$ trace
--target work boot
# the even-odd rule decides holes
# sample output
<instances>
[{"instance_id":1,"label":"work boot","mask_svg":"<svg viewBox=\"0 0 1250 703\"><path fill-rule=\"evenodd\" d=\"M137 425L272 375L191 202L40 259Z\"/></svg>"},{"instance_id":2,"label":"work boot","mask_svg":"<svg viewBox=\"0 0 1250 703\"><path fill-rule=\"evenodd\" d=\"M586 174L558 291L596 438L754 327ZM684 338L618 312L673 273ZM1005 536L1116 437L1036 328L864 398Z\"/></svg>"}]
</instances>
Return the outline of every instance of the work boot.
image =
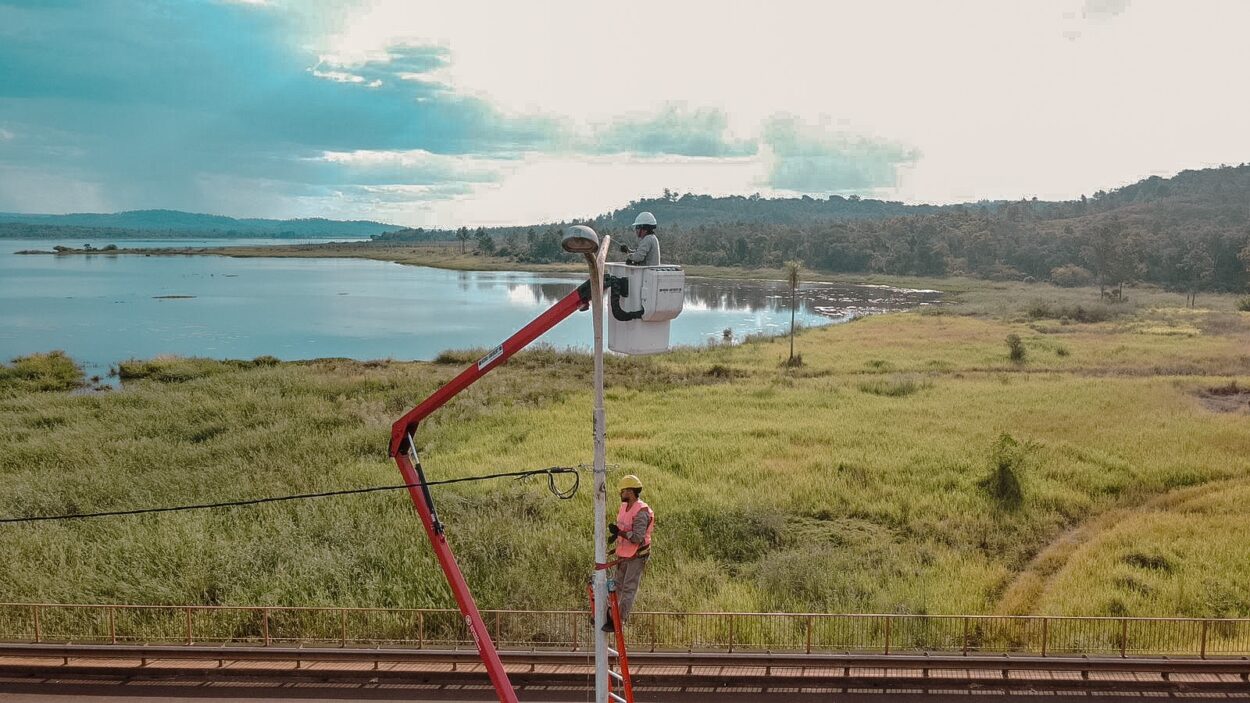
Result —
<instances>
[{"instance_id":1,"label":"work boot","mask_svg":"<svg viewBox=\"0 0 1250 703\"><path fill-rule=\"evenodd\" d=\"M615 630L613 619L610 613L605 616L605 623L601 629L604 632L614 632Z\"/></svg>"}]
</instances>

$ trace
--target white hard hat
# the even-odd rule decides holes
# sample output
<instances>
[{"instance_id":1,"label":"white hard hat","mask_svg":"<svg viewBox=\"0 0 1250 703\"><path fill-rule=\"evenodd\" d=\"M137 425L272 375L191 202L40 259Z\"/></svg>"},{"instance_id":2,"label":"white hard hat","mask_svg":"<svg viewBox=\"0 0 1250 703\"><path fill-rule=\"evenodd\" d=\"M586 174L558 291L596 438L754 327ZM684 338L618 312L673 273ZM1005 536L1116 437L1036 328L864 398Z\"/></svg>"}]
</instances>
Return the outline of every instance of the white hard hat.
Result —
<instances>
[{"instance_id":1,"label":"white hard hat","mask_svg":"<svg viewBox=\"0 0 1250 703\"><path fill-rule=\"evenodd\" d=\"M644 211L637 216L633 224L634 227L646 225L653 226L657 225L656 219L652 213Z\"/></svg>"}]
</instances>

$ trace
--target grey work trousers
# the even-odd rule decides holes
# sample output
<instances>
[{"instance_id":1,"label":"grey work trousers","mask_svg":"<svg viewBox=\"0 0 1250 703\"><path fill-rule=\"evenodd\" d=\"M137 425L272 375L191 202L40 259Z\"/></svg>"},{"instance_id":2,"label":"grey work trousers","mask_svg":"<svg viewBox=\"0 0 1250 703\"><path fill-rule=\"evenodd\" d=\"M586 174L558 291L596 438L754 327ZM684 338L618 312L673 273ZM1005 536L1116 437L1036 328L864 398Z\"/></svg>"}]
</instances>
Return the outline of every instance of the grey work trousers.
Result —
<instances>
[{"instance_id":1,"label":"grey work trousers","mask_svg":"<svg viewBox=\"0 0 1250 703\"><path fill-rule=\"evenodd\" d=\"M614 577L619 609L622 622L627 620L632 609L649 557L630 559L621 562L615 567Z\"/></svg>"}]
</instances>

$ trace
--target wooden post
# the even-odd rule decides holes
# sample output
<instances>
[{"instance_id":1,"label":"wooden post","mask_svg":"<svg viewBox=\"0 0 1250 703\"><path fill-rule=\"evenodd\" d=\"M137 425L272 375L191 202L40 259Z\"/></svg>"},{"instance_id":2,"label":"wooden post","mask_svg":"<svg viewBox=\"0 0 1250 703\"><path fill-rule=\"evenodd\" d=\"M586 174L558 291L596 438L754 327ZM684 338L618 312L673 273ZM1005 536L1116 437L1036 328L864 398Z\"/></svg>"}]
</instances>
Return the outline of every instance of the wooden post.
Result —
<instances>
[{"instance_id":1,"label":"wooden post","mask_svg":"<svg viewBox=\"0 0 1250 703\"><path fill-rule=\"evenodd\" d=\"M1121 619L1122 624L1121 633L1120 654L1122 658L1126 657L1127 643L1128 620L1124 618Z\"/></svg>"},{"instance_id":2,"label":"wooden post","mask_svg":"<svg viewBox=\"0 0 1250 703\"><path fill-rule=\"evenodd\" d=\"M886 616L885 625L885 631L884 654L889 656L890 651L892 628L892 622L893 618L889 616Z\"/></svg>"},{"instance_id":3,"label":"wooden post","mask_svg":"<svg viewBox=\"0 0 1250 703\"><path fill-rule=\"evenodd\" d=\"M41 643L41 626L40 607L37 605L32 606L34 631L34 639L35 643Z\"/></svg>"},{"instance_id":4,"label":"wooden post","mask_svg":"<svg viewBox=\"0 0 1250 703\"><path fill-rule=\"evenodd\" d=\"M1049 618L1044 617L1042 625L1043 625L1041 652L1042 657L1047 656L1048 648Z\"/></svg>"},{"instance_id":5,"label":"wooden post","mask_svg":"<svg viewBox=\"0 0 1250 703\"><path fill-rule=\"evenodd\" d=\"M807 654L811 654L813 627L813 616L808 614L806 621L805 650Z\"/></svg>"},{"instance_id":6,"label":"wooden post","mask_svg":"<svg viewBox=\"0 0 1250 703\"><path fill-rule=\"evenodd\" d=\"M1200 658L1205 659L1206 655L1208 638L1208 630L1209 620L1203 620L1201 626Z\"/></svg>"},{"instance_id":7,"label":"wooden post","mask_svg":"<svg viewBox=\"0 0 1250 703\"><path fill-rule=\"evenodd\" d=\"M117 642L115 620L115 608L111 607L108 610L108 618L109 626L110 644L116 644Z\"/></svg>"}]
</instances>

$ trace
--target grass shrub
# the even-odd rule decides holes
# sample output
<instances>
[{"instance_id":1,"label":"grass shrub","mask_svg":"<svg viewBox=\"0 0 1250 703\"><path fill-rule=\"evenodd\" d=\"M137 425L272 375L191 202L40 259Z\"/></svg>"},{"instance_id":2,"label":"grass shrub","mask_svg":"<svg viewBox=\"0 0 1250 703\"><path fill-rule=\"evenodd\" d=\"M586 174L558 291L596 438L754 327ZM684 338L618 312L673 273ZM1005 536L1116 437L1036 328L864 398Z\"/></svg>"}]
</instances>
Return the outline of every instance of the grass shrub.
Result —
<instances>
[{"instance_id":1,"label":"grass shrub","mask_svg":"<svg viewBox=\"0 0 1250 703\"><path fill-rule=\"evenodd\" d=\"M1131 307L1125 304L1114 305L1101 303L1060 303L1038 300L1028 306L1026 313L1031 319L1042 319L1065 320L1081 323L1092 323L1109 321L1126 315L1133 311Z\"/></svg>"},{"instance_id":2,"label":"grass shrub","mask_svg":"<svg viewBox=\"0 0 1250 703\"><path fill-rule=\"evenodd\" d=\"M992 447L990 461L990 474L977 483L995 502L999 507L1009 510L1018 510L1024 503L1024 490L1021 477L1026 453L1026 448L1018 443L1010 434L1002 433L997 439Z\"/></svg>"},{"instance_id":3,"label":"grass shrub","mask_svg":"<svg viewBox=\"0 0 1250 703\"><path fill-rule=\"evenodd\" d=\"M167 355L147 360L132 359L120 362L115 369L115 373L120 380L125 381L149 380L161 383L180 383L246 368L272 366L280 362L273 356L261 356L252 361L240 360L217 360L204 358Z\"/></svg>"},{"instance_id":4,"label":"grass shrub","mask_svg":"<svg viewBox=\"0 0 1250 703\"><path fill-rule=\"evenodd\" d=\"M31 392L64 391L75 389L84 386L84 374L81 368L61 350L46 353L34 354L15 358L9 365L0 365L0 394L9 395Z\"/></svg>"},{"instance_id":5,"label":"grass shrub","mask_svg":"<svg viewBox=\"0 0 1250 703\"><path fill-rule=\"evenodd\" d=\"M1015 333L1007 334L1006 343L1008 347L1008 358L1014 363L1020 364L1025 362L1027 354L1026 349L1020 336Z\"/></svg>"},{"instance_id":6,"label":"grass shrub","mask_svg":"<svg viewBox=\"0 0 1250 703\"><path fill-rule=\"evenodd\" d=\"M885 379L877 378L860 382L858 386L859 390L869 394L887 397L906 397L928 388L932 387L932 382L908 376Z\"/></svg>"},{"instance_id":7,"label":"grass shrub","mask_svg":"<svg viewBox=\"0 0 1250 703\"><path fill-rule=\"evenodd\" d=\"M1250 312L1250 296L1246 296L1241 298L1237 300L1236 305L1236 310L1243 312Z\"/></svg>"}]
</instances>

